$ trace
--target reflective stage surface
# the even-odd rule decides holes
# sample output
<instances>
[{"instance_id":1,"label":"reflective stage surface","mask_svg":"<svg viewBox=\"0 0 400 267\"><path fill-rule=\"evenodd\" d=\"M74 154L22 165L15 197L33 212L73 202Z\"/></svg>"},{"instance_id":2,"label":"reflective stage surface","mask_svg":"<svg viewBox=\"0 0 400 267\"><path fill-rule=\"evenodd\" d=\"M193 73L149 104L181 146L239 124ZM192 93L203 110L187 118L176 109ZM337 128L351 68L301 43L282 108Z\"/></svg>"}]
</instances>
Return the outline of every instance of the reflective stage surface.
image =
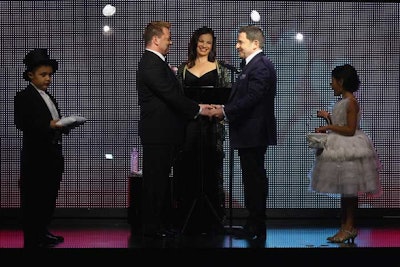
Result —
<instances>
[{"instance_id":1,"label":"reflective stage surface","mask_svg":"<svg viewBox=\"0 0 400 267\"><path fill-rule=\"evenodd\" d=\"M266 239L253 241L237 237L230 234L240 227L235 224L225 226L225 231L217 234L181 234L173 238L144 238L133 233L131 227L125 220L119 219L57 219L53 222L51 231L55 234L64 236L65 241L55 247L31 251L23 249L23 235L18 223L3 221L0 230L0 253L1 259L11 258L15 260L21 260L27 257L54 256L57 260L66 261L72 260L76 257L100 261L111 259L144 259L155 262L167 260L185 259L191 261L190 266L215 260L223 260L233 266L243 259L251 261L272 261L282 263L295 261L297 265L308 262L332 263L336 261L343 264L347 259L380 260L384 257L385 261L400 255L400 228L399 219L366 220L359 222L358 235L355 240L354 244L336 243L330 243L325 239L337 232L337 222L326 220L295 220L291 219L267 221Z\"/></svg>"}]
</instances>

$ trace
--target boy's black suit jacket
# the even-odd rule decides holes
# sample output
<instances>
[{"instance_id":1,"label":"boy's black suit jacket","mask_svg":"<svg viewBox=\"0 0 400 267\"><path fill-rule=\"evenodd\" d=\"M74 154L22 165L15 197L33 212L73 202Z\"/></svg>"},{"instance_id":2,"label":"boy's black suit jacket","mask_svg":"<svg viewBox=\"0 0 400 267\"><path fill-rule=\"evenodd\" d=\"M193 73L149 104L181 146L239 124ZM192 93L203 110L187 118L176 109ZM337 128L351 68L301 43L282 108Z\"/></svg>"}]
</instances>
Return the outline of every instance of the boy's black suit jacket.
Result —
<instances>
[{"instance_id":1,"label":"boy's black suit jacket","mask_svg":"<svg viewBox=\"0 0 400 267\"><path fill-rule=\"evenodd\" d=\"M21 173L23 177L27 175L37 175L46 171L50 173L59 174L64 172L64 161L61 144L62 138L62 133L68 133L69 130L57 130L50 128L50 122L52 118L51 114L45 102L39 93L32 85L28 85L24 90L17 92L14 101L14 122L17 128L23 132L23 144L21 154ZM55 105L60 117L61 116L57 101L52 95L46 92L50 97Z\"/></svg>"}]
</instances>

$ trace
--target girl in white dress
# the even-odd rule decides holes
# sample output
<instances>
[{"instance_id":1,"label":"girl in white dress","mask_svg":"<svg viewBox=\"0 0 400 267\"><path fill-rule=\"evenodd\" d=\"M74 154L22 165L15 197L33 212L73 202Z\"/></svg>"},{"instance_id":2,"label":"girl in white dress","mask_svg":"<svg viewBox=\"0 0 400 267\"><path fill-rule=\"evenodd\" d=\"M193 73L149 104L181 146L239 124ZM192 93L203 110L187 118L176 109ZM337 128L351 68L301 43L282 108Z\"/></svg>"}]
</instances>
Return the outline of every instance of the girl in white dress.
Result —
<instances>
[{"instance_id":1,"label":"girl in white dress","mask_svg":"<svg viewBox=\"0 0 400 267\"><path fill-rule=\"evenodd\" d=\"M317 132L324 132L328 133L326 142L324 148L317 151L315 162L309 174L312 190L319 193L334 194L340 194L341 200L341 227L335 235L327 238L328 242L338 243L353 242L357 235L357 230L355 226L355 213L358 206L358 194L368 193L372 196L378 196L380 192L379 170L381 169L381 165L378 156L371 140L360 128L361 110L358 102L353 93L359 89L360 81L357 72L353 66L348 64L335 67L332 73L332 80L331 84L335 96L341 96L341 98L334 106L331 115L328 111L322 110L318 111L317 116L326 119L329 123L314 130Z\"/></svg>"}]
</instances>

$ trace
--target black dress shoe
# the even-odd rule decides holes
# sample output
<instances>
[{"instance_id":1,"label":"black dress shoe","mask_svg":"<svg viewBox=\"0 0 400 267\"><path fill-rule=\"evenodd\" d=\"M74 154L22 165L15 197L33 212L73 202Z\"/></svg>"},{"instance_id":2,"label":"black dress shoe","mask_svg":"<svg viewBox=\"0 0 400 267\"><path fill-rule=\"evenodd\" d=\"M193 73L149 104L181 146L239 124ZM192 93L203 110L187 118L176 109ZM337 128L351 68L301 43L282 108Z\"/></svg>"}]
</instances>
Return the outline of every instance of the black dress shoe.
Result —
<instances>
[{"instance_id":1,"label":"black dress shoe","mask_svg":"<svg viewBox=\"0 0 400 267\"><path fill-rule=\"evenodd\" d=\"M232 233L235 238L240 239L254 239L252 238L256 235L255 234L251 232L244 228L242 229L234 229L234 231Z\"/></svg>"},{"instance_id":2,"label":"black dress shoe","mask_svg":"<svg viewBox=\"0 0 400 267\"><path fill-rule=\"evenodd\" d=\"M64 242L64 237L55 235L49 232L48 232L45 234L45 238L50 240L57 244Z\"/></svg>"},{"instance_id":3,"label":"black dress shoe","mask_svg":"<svg viewBox=\"0 0 400 267\"><path fill-rule=\"evenodd\" d=\"M178 234L178 232L174 230L162 230L155 232L145 233L144 236L147 237L158 239L167 238L175 238Z\"/></svg>"},{"instance_id":4,"label":"black dress shoe","mask_svg":"<svg viewBox=\"0 0 400 267\"><path fill-rule=\"evenodd\" d=\"M40 238L36 245L36 247L41 248L50 248L55 246L60 243L56 240L57 239L46 237L48 236L44 236Z\"/></svg>"},{"instance_id":5,"label":"black dress shoe","mask_svg":"<svg viewBox=\"0 0 400 267\"><path fill-rule=\"evenodd\" d=\"M266 234L264 233L256 233L252 238L252 240L257 241L265 241L266 239Z\"/></svg>"},{"instance_id":6,"label":"black dress shoe","mask_svg":"<svg viewBox=\"0 0 400 267\"><path fill-rule=\"evenodd\" d=\"M244 227L243 229L235 229L235 231L233 233L234 237L238 238L238 239L257 240L265 240L266 238L266 230L262 230L256 231L248 227Z\"/></svg>"}]
</instances>

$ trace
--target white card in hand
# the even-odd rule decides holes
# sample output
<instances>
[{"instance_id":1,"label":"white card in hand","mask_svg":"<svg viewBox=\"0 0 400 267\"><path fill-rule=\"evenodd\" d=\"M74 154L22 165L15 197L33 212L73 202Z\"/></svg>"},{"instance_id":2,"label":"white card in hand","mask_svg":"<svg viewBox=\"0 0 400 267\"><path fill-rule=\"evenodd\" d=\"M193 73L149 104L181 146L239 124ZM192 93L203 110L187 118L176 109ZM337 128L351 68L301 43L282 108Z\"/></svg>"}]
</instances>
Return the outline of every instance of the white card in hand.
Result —
<instances>
[{"instance_id":1,"label":"white card in hand","mask_svg":"<svg viewBox=\"0 0 400 267\"><path fill-rule=\"evenodd\" d=\"M72 115L67 117L63 117L55 124L63 126L67 126L74 123L83 124L87 119L84 117L76 115Z\"/></svg>"}]
</instances>

